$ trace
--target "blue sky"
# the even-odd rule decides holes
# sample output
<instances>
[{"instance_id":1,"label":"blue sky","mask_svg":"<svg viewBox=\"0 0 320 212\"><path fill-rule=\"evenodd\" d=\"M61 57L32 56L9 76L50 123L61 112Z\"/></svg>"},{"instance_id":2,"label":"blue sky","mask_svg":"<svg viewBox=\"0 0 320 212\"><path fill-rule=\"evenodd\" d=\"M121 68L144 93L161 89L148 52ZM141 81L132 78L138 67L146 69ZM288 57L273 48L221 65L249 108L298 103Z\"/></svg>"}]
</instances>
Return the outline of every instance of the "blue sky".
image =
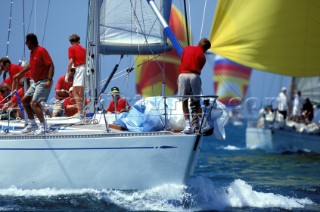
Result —
<instances>
[{"instance_id":1,"label":"blue sky","mask_svg":"<svg viewBox=\"0 0 320 212\"><path fill-rule=\"evenodd\" d=\"M88 0L51 0L47 19L47 9L49 0L34 0L34 9L31 15L31 9L33 0L24 0L25 4L25 27L26 33L32 32L38 35L39 43L45 47L49 52L55 64L55 73L54 80L65 73L68 60L67 55L67 51L70 44L68 40L69 36L74 33L80 35L81 39L81 44L85 46L85 42L87 25L87 12ZM189 18L191 22L193 42L196 44L201 37L208 37L210 33L216 2L215 0L208 0L204 12L205 0L191 0L191 15ZM9 57L13 63L18 63L24 56L23 13L21 0L14 0L12 15L9 49ZM263 72L255 70L252 75L249 93L250 96L254 96L261 99L266 96L275 96L283 85L288 85L288 79ZM2 30L0 36L0 57L5 56L7 49L7 41L9 21L10 4L11 0L0 0L1 4L0 11L0 22ZM213 76L212 67L214 63L214 55L208 56L207 63L202 73L203 87L204 94L213 94ZM103 57L102 65L103 65L103 79L112 69L119 57L113 56ZM135 86L134 73L129 79L129 87L132 87L128 96L134 95ZM174 4L181 9L182 5L182 0L173 0ZM114 81L110 86L122 84L123 79L119 79L122 81ZM205 11L205 17L203 24L203 30L201 36L200 33L202 26L202 19ZM26 59L29 60L29 50L25 48ZM121 63L125 66L124 67L119 66L119 70L127 68L125 61ZM49 96L53 99L54 93L54 88ZM131 61L130 57L125 57L126 61Z\"/></svg>"}]
</instances>

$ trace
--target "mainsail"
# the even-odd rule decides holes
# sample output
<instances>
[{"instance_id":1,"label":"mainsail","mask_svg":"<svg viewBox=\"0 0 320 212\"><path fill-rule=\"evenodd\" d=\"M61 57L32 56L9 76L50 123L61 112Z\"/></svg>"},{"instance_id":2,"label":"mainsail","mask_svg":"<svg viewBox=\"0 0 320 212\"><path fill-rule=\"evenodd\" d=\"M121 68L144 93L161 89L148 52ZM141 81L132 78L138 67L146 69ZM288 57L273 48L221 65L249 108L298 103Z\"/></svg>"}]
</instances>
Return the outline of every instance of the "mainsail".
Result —
<instances>
[{"instance_id":1,"label":"mainsail","mask_svg":"<svg viewBox=\"0 0 320 212\"><path fill-rule=\"evenodd\" d=\"M147 1L135 0L89 0L89 7L88 32L87 39L87 69L89 89L89 95L94 101L89 107L90 114L94 113L95 107L100 91L98 87L100 80L100 59L99 54L115 54L119 55L130 54L153 54L165 51L171 49L167 42L163 27L159 22L154 12L149 6ZM171 0L157 1L156 5L159 9L165 21L169 20L171 5Z\"/></svg>"},{"instance_id":2,"label":"mainsail","mask_svg":"<svg viewBox=\"0 0 320 212\"><path fill-rule=\"evenodd\" d=\"M240 105L244 97L245 98L251 73L251 68L241 65L223 57L216 54L214 68L214 89L215 93L219 96L218 100L228 106L235 106Z\"/></svg>"},{"instance_id":3,"label":"mainsail","mask_svg":"<svg viewBox=\"0 0 320 212\"><path fill-rule=\"evenodd\" d=\"M164 95L174 95L177 91L177 80L179 72L180 59L175 49L172 49L172 51L165 53L160 54L155 60L151 60L155 57L154 55L138 56L135 63L137 67L136 70L136 89L138 94L142 94L143 97L158 95L162 95L162 86L165 82L165 88ZM187 45L187 40L185 27L184 22L184 18L180 11L174 6L172 6L169 25L173 31L179 41L183 46Z\"/></svg>"},{"instance_id":4,"label":"mainsail","mask_svg":"<svg viewBox=\"0 0 320 212\"><path fill-rule=\"evenodd\" d=\"M171 49L167 44L165 35L161 24L148 4L146 0L140 1L142 0L104 0L99 2L100 14L99 24L100 28L100 41L99 52L102 54L146 54L162 52L166 49ZM162 15L168 22L169 18L171 5L171 0L167 1L161 0L156 3L161 12Z\"/></svg>"},{"instance_id":5,"label":"mainsail","mask_svg":"<svg viewBox=\"0 0 320 212\"><path fill-rule=\"evenodd\" d=\"M217 7L210 37L212 44L212 51L236 62L256 69L279 74L293 76L319 76L320 65L319 61L320 55L320 0L268 0L264 1L246 0L219 0Z\"/></svg>"}]
</instances>

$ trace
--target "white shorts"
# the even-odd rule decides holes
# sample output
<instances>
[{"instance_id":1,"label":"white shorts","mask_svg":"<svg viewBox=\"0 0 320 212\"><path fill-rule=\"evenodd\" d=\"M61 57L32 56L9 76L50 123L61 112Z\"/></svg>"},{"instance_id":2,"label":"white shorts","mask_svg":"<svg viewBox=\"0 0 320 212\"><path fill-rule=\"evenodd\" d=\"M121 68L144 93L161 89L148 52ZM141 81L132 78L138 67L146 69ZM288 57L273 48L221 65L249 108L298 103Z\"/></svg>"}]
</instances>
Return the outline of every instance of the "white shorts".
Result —
<instances>
[{"instance_id":1,"label":"white shorts","mask_svg":"<svg viewBox=\"0 0 320 212\"><path fill-rule=\"evenodd\" d=\"M73 83L73 86L84 86L84 77L85 69L85 65L80 65L78 66L77 66L75 71Z\"/></svg>"},{"instance_id":2,"label":"white shorts","mask_svg":"<svg viewBox=\"0 0 320 212\"><path fill-rule=\"evenodd\" d=\"M295 116L301 116L301 108L300 111L297 107L293 107L292 115Z\"/></svg>"}]
</instances>

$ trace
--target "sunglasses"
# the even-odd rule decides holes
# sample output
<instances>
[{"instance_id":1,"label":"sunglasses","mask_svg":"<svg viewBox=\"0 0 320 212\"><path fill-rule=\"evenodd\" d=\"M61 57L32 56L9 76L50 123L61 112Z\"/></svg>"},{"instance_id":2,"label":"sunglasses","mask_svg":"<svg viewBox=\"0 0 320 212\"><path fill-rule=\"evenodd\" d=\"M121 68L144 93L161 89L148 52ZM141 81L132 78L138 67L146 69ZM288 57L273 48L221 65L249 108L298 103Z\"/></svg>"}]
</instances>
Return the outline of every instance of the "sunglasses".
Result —
<instances>
[{"instance_id":1,"label":"sunglasses","mask_svg":"<svg viewBox=\"0 0 320 212\"><path fill-rule=\"evenodd\" d=\"M4 93L8 90L1 90L0 92L3 93Z\"/></svg>"}]
</instances>

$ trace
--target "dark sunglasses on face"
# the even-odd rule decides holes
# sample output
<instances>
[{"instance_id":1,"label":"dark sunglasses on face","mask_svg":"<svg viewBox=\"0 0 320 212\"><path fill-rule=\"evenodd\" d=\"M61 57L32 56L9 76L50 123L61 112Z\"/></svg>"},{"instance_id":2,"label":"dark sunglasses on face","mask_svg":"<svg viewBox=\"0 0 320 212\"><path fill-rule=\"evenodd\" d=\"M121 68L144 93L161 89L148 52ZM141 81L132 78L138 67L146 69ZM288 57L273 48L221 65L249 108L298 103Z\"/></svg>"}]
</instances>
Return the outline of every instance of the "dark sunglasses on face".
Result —
<instances>
[{"instance_id":1,"label":"dark sunglasses on face","mask_svg":"<svg viewBox=\"0 0 320 212\"><path fill-rule=\"evenodd\" d=\"M1 90L0 92L3 93L4 93L8 90Z\"/></svg>"}]
</instances>

